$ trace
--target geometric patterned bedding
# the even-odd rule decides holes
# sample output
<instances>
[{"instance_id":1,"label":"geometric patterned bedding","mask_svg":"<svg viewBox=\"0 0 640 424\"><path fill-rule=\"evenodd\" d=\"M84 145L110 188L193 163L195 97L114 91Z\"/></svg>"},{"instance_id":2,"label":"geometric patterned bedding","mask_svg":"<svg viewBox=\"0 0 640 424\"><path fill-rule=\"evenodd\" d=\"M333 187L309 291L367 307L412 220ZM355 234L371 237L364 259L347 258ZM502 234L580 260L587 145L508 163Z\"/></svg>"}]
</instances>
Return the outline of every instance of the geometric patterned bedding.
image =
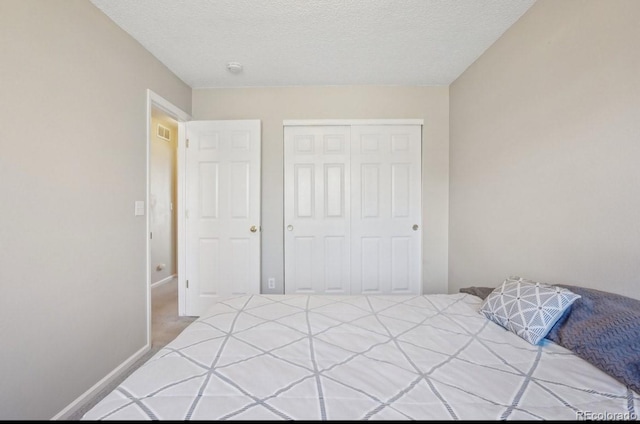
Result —
<instances>
[{"instance_id":1,"label":"geometric patterned bedding","mask_svg":"<svg viewBox=\"0 0 640 424\"><path fill-rule=\"evenodd\" d=\"M448 295L396 296L252 295L223 298L84 415L83 420L134 420L362 420L449 420L618 419L635 419L640 403L640 396L568 350L546 340L536 347L478 314L481 298L463 293Z\"/></svg>"}]
</instances>

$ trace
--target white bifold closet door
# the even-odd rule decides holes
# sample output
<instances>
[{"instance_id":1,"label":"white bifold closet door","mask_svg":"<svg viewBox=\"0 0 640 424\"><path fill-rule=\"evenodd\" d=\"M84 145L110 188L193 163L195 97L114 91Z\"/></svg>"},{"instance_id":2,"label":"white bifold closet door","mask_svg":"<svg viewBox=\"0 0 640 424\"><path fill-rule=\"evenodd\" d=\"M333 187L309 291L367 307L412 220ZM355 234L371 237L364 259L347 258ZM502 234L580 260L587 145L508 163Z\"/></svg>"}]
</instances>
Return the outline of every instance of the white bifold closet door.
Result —
<instances>
[{"instance_id":1,"label":"white bifold closet door","mask_svg":"<svg viewBox=\"0 0 640 424\"><path fill-rule=\"evenodd\" d=\"M420 294L421 288L421 125L363 125L319 126L285 126L285 293L364 294Z\"/></svg>"}]
</instances>

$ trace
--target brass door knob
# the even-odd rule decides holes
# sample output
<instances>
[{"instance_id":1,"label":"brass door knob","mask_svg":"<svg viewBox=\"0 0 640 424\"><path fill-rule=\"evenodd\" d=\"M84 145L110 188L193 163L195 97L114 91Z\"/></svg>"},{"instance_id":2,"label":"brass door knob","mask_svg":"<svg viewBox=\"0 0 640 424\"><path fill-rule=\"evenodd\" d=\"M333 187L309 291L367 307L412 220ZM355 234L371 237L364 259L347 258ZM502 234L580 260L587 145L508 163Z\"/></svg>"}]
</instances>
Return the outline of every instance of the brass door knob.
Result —
<instances>
[{"instance_id":1,"label":"brass door knob","mask_svg":"<svg viewBox=\"0 0 640 424\"><path fill-rule=\"evenodd\" d=\"M254 225L255 226L251 226L250 229L251 232L254 233L257 231L257 227Z\"/></svg>"}]
</instances>

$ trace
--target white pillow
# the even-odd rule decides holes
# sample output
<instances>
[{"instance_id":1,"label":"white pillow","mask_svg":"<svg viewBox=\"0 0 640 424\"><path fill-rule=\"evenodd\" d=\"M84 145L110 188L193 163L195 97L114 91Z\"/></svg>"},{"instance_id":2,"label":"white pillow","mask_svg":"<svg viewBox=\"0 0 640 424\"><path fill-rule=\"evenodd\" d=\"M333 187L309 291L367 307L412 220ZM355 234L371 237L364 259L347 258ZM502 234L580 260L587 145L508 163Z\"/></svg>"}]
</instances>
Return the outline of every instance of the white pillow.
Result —
<instances>
[{"instance_id":1,"label":"white pillow","mask_svg":"<svg viewBox=\"0 0 640 424\"><path fill-rule=\"evenodd\" d=\"M517 277L509 277L488 296L481 305L479 312L487 318L519 336L533 345L538 344L540 340L544 338L553 326L574 301L581 297L567 289L548 285Z\"/></svg>"}]
</instances>

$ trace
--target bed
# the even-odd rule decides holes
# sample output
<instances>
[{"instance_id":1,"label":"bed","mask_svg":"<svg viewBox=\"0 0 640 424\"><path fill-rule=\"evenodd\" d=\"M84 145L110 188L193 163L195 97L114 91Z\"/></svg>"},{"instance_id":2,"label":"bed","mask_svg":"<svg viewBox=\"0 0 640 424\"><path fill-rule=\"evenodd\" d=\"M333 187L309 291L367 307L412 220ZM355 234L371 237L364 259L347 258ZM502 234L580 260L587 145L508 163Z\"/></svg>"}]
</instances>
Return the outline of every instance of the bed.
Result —
<instances>
[{"instance_id":1,"label":"bed","mask_svg":"<svg viewBox=\"0 0 640 424\"><path fill-rule=\"evenodd\" d=\"M484 299L467 293L409 296L250 295L222 298L83 416L84 420L449 420L634 419L640 400L640 396L626 385L558 344L545 339L538 345L533 345L477 313Z\"/></svg>"}]
</instances>

